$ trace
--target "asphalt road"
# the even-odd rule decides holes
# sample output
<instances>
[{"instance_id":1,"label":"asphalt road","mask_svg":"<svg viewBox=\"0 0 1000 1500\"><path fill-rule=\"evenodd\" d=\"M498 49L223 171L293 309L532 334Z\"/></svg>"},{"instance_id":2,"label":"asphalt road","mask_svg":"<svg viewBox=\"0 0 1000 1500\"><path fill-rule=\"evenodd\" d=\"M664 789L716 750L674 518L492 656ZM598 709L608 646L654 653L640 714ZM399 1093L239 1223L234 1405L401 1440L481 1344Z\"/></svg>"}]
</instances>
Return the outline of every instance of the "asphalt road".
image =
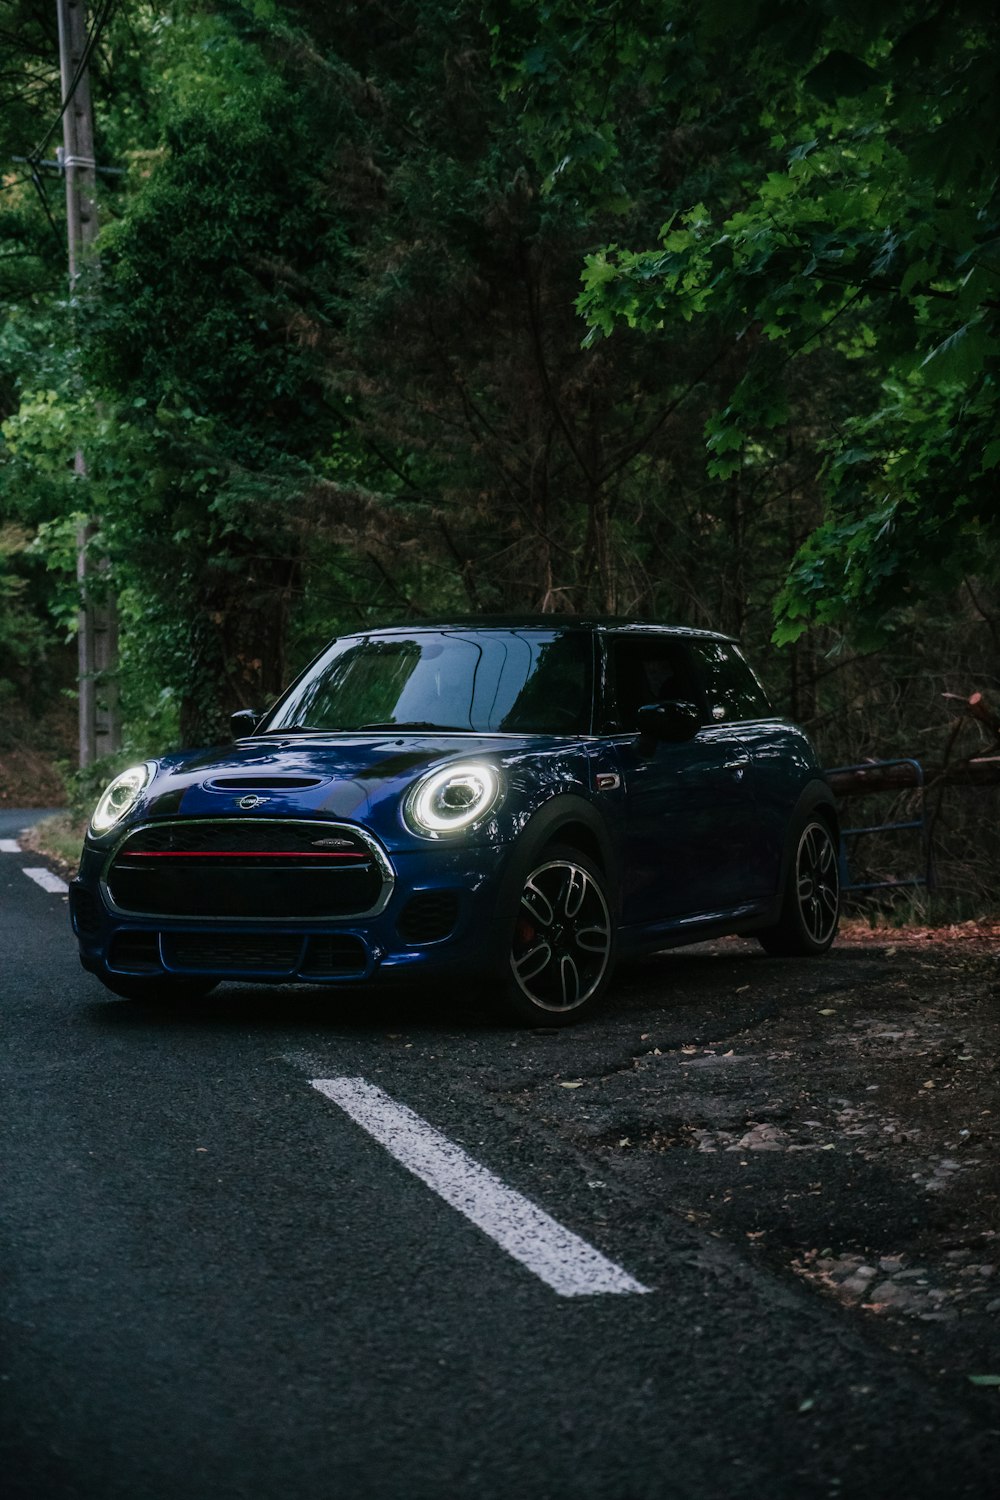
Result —
<instances>
[{"instance_id":1,"label":"asphalt road","mask_svg":"<svg viewBox=\"0 0 1000 1500\"><path fill-rule=\"evenodd\" d=\"M594 1162L505 1105L495 1084L554 1070L584 1073L592 1043L585 1028L558 1040L499 1028L470 995L387 995L226 986L196 1010L165 1011L114 999L79 969L63 896L25 876L37 857L0 852L0 1016L4 1028L0 1253L3 1293L0 1471L8 1500L356 1497L650 1500L984 1497L995 1493L997 1437L974 1409L871 1340L840 1312L676 1216L669 1205L597 1178ZM563 1295L407 1168L313 1081L349 1078L375 1085L489 1170L493 1182L522 1194L645 1290ZM34 814L0 813L0 840L10 839Z\"/></svg>"}]
</instances>

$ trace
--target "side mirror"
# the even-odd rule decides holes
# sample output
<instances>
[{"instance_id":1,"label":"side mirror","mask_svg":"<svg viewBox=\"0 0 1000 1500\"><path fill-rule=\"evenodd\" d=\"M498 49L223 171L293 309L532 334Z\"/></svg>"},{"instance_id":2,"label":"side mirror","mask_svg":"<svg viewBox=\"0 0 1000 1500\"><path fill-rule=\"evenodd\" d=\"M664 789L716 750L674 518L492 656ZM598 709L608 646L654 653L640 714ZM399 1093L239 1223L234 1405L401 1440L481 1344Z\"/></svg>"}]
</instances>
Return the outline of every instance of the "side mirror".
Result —
<instances>
[{"instance_id":1,"label":"side mirror","mask_svg":"<svg viewBox=\"0 0 1000 1500\"><path fill-rule=\"evenodd\" d=\"M638 722L640 733L646 740L673 742L682 742L692 738L701 725L701 714L696 705L686 700L667 700L643 706L638 710Z\"/></svg>"},{"instance_id":2,"label":"side mirror","mask_svg":"<svg viewBox=\"0 0 1000 1500\"><path fill-rule=\"evenodd\" d=\"M230 714L230 724L235 739L252 733L261 716L260 711L252 708L245 708Z\"/></svg>"}]
</instances>

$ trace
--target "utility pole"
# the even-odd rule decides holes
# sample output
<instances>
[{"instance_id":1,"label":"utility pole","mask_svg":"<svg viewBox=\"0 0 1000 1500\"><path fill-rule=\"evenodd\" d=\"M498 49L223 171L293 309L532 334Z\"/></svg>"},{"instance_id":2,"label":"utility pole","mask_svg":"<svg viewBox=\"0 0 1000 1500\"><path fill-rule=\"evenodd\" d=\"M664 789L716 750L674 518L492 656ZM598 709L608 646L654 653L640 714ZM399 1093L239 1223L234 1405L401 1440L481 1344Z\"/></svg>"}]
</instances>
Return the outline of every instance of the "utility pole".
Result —
<instances>
[{"instance_id":1,"label":"utility pole","mask_svg":"<svg viewBox=\"0 0 1000 1500\"><path fill-rule=\"evenodd\" d=\"M117 677L118 635L116 603L101 575L108 571L92 559L87 548L98 527L92 520L80 526L77 536L77 576L81 602L78 618L79 731L79 762L82 767L121 748L121 735ZM87 32L85 0L57 0L64 143L60 159L65 178L70 295L75 297L86 251L96 239L98 230L93 118L86 51ZM86 474L85 454L78 449L73 463L78 476Z\"/></svg>"}]
</instances>

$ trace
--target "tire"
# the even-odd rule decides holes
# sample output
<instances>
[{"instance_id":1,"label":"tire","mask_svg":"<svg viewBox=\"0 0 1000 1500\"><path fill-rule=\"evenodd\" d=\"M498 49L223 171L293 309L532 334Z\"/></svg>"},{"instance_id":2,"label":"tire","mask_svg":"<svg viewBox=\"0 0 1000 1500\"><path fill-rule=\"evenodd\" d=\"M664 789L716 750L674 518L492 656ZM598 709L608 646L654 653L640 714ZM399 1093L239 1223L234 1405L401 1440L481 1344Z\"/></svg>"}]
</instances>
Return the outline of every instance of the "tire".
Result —
<instances>
[{"instance_id":1,"label":"tire","mask_svg":"<svg viewBox=\"0 0 1000 1500\"><path fill-rule=\"evenodd\" d=\"M827 951L836 935L840 911L839 861L835 837L828 824L819 816L808 817L798 834L786 884L781 915L776 925L757 934L759 942L769 954L788 956L815 956Z\"/></svg>"},{"instance_id":2,"label":"tire","mask_svg":"<svg viewBox=\"0 0 1000 1500\"><path fill-rule=\"evenodd\" d=\"M611 979L615 955L615 932L606 877L590 859L569 846L551 845L536 856L519 886L515 910L505 915L505 963L507 971L502 982L502 999L507 1013L537 1026L564 1026L574 1024L597 1006Z\"/></svg>"},{"instance_id":3,"label":"tire","mask_svg":"<svg viewBox=\"0 0 1000 1500\"><path fill-rule=\"evenodd\" d=\"M119 997L134 1001L153 1004L183 1004L202 1000L216 988L217 981L191 978L127 976L108 973L97 976L105 987Z\"/></svg>"}]
</instances>

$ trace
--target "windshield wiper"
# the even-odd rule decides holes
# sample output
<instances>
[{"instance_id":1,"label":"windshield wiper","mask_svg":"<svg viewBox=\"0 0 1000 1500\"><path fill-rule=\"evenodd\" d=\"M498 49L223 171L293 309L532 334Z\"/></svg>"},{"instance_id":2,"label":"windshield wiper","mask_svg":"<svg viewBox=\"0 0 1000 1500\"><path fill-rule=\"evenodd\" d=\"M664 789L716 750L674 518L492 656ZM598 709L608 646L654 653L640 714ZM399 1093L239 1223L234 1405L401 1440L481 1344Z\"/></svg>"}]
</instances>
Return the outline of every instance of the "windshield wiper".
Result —
<instances>
[{"instance_id":1,"label":"windshield wiper","mask_svg":"<svg viewBox=\"0 0 1000 1500\"><path fill-rule=\"evenodd\" d=\"M357 732L366 731L395 730L433 730L447 732L470 732L458 726L444 725L428 721L386 721L367 723L357 726Z\"/></svg>"},{"instance_id":2,"label":"windshield wiper","mask_svg":"<svg viewBox=\"0 0 1000 1500\"><path fill-rule=\"evenodd\" d=\"M332 726L322 727L307 725L289 725L271 728L265 731L258 731L263 735L286 736L305 734L352 734L367 731L383 731L412 730L468 733L474 731L458 726L444 725L428 721L381 721L352 726Z\"/></svg>"},{"instance_id":3,"label":"windshield wiper","mask_svg":"<svg viewBox=\"0 0 1000 1500\"><path fill-rule=\"evenodd\" d=\"M262 735L290 735L314 733L340 732L322 729L316 726L302 725L281 726L258 732Z\"/></svg>"}]
</instances>

